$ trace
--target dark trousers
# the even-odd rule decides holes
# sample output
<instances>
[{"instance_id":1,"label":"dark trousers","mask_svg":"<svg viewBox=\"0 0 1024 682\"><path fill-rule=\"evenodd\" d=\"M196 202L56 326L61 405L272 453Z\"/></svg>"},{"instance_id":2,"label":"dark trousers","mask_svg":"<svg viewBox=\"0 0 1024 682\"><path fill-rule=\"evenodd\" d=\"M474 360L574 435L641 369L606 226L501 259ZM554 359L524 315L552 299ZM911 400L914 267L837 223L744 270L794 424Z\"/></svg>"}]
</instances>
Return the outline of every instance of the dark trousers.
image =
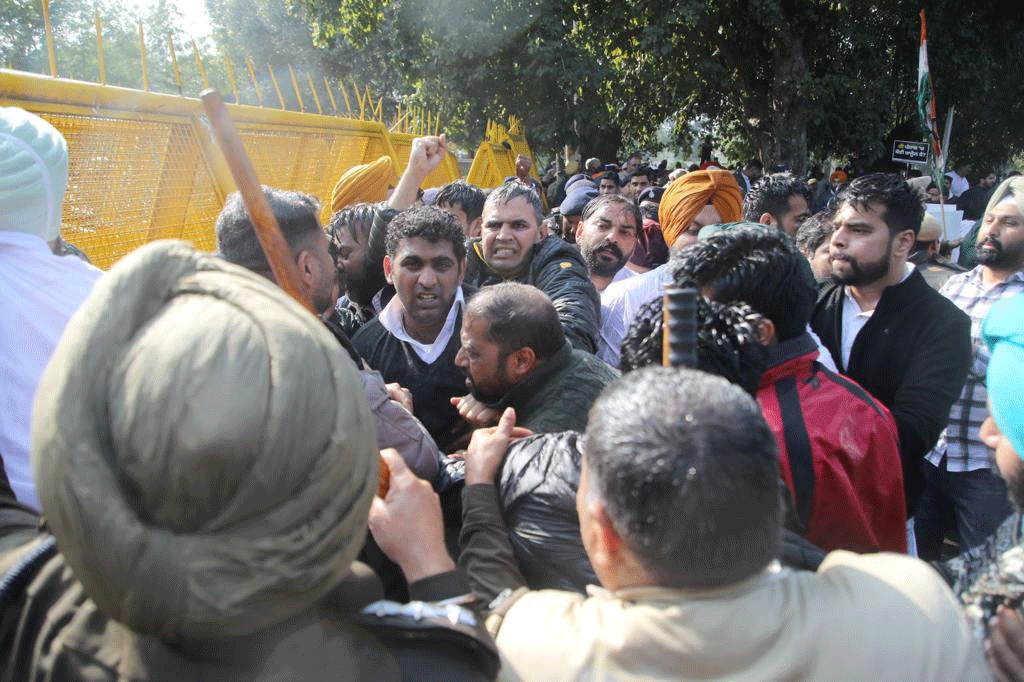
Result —
<instances>
[{"instance_id":1,"label":"dark trousers","mask_svg":"<svg viewBox=\"0 0 1024 682\"><path fill-rule=\"evenodd\" d=\"M923 560L940 560L944 536L954 529L959 538L961 552L982 544L1012 512L1005 483L997 473L988 468L964 472L950 472L945 469L946 461L943 457L940 468L927 461L922 462L924 488L915 512L915 532L918 555Z\"/></svg>"}]
</instances>

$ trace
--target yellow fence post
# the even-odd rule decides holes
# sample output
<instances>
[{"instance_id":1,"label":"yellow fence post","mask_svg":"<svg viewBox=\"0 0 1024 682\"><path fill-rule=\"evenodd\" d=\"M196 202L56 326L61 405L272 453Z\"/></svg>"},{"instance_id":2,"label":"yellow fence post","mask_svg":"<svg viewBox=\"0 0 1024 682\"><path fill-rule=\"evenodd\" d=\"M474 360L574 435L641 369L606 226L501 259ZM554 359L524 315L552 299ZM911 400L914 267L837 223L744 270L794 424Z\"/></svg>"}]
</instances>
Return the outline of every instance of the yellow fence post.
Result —
<instances>
[{"instance_id":1,"label":"yellow fence post","mask_svg":"<svg viewBox=\"0 0 1024 682\"><path fill-rule=\"evenodd\" d=\"M246 66L260 107L264 106L264 99L255 74L254 64L251 57L247 56L246 59Z\"/></svg>"},{"instance_id":2,"label":"yellow fence post","mask_svg":"<svg viewBox=\"0 0 1024 682\"><path fill-rule=\"evenodd\" d=\"M197 46L194 39L191 39L191 44L196 64L202 81L203 89L207 89L210 87L206 72Z\"/></svg>"},{"instance_id":3,"label":"yellow fence post","mask_svg":"<svg viewBox=\"0 0 1024 682\"><path fill-rule=\"evenodd\" d=\"M283 111L286 107L284 99L275 75L271 66L268 63L267 67L270 78L276 94L278 98L280 107Z\"/></svg>"},{"instance_id":4,"label":"yellow fence post","mask_svg":"<svg viewBox=\"0 0 1024 682\"><path fill-rule=\"evenodd\" d=\"M319 97L315 87L311 76L307 70L306 75L311 94L312 94L317 111L318 114L322 114L323 111Z\"/></svg>"},{"instance_id":5,"label":"yellow fence post","mask_svg":"<svg viewBox=\"0 0 1024 682\"><path fill-rule=\"evenodd\" d=\"M335 114L339 113L338 107L328 80L324 75L323 80L325 86L325 90L327 94L333 110Z\"/></svg>"},{"instance_id":6,"label":"yellow fence post","mask_svg":"<svg viewBox=\"0 0 1024 682\"><path fill-rule=\"evenodd\" d=\"M42 0L44 26L46 37L48 57L50 70L51 77L58 77L57 65L54 44L53 33L49 8L49 0Z\"/></svg>"},{"instance_id":7,"label":"yellow fence post","mask_svg":"<svg viewBox=\"0 0 1024 682\"><path fill-rule=\"evenodd\" d=\"M138 25L139 45L141 62L143 85L143 89L148 92L149 90L149 82L147 56L144 38L144 31L142 21L138 20Z\"/></svg>"},{"instance_id":8,"label":"yellow fence post","mask_svg":"<svg viewBox=\"0 0 1024 682\"><path fill-rule=\"evenodd\" d=\"M223 55L225 65L225 69L236 104L241 104L240 91L237 82L235 71L232 63L226 51Z\"/></svg>"},{"instance_id":9,"label":"yellow fence post","mask_svg":"<svg viewBox=\"0 0 1024 682\"><path fill-rule=\"evenodd\" d=\"M300 92L297 80L293 67L289 63L288 69L294 92L301 112L305 112L304 100L303 99Z\"/></svg>"},{"instance_id":10,"label":"yellow fence post","mask_svg":"<svg viewBox=\"0 0 1024 682\"><path fill-rule=\"evenodd\" d=\"M172 33L168 31L167 38L167 42L168 50L171 61L175 84L178 90L179 95L183 95L183 89L180 72L176 57L176 51L174 46Z\"/></svg>"},{"instance_id":11,"label":"yellow fence post","mask_svg":"<svg viewBox=\"0 0 1024 682\"><path fill-rule=\"evenodd\" d=\"M353 113L353 110L346 90L343 83L340 80L338 83L339 89L343 97L345 103L346 109L346 114L351 117Z\"/></svg>"},{"instance_id":12,"label":"yellow fence post","mask_svg":"<svg viewBox=\"0 0 1024 682\"><path fill-rule=\"evenodd\" d=\"M102 28L98 6L94 10L94 21L96 34L97 44L98 72L98 79L100 84L106 84L105 69L105 58L102 34Z\"/></svg>"}]
</instances>

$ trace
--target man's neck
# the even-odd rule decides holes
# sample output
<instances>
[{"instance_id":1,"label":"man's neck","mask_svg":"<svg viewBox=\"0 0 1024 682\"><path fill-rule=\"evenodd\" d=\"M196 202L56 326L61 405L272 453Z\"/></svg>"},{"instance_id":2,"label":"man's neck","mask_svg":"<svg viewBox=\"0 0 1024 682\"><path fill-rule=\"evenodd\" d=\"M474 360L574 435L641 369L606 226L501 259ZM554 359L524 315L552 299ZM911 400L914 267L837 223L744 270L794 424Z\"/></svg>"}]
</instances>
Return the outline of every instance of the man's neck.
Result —
<instances>
[{"instance_id":1,"label":"man's neck","mask_svg":"<svg viewBox=\"0 0 1024 682\"><path fill-rule=\"evenodd\" d=\"M847 290L860 307L861 311L873 311L884 292L887 288L901 282L906 270L906 262L902 260L894 262L887 275L869 284L858 286L847 285Z\"/></svg>"},{"instance_id":2,"label":"man's neck","mask_svg":"<svg viewBox=\"0 0 1024 682\"><path fill-rule=\"evenodd\" d=\"M981 275L983 285L987 288L1003 283L1012 275L1024 269L1024 263L1019 263L1015 266L1007 269L995 268L988 266L982 266Z\"/></svg>"},{"instance_id":3,"label":"man's neck","mask_svg":"<svg viewBox=\"0 0 1024 682\"><path fill-rule=\"evenodd\" d=\"M599 293L603 291L614 279L614 274L610 276L603 276L591 274L590 279Z\"/></svg>"},{"instance_id":4,"label":"man's neck","mask_svg":"<svg viewBox=\"0 0 1024 682\"><path fill-rule=\"evenodd\" d=\"M444 326L451 308L435 325L425 325L410 324L410 320L403 310L402 319L403 325L407 334L413 339L420 343L429 345L434 343Z\"/></svg>"}]
</instances>

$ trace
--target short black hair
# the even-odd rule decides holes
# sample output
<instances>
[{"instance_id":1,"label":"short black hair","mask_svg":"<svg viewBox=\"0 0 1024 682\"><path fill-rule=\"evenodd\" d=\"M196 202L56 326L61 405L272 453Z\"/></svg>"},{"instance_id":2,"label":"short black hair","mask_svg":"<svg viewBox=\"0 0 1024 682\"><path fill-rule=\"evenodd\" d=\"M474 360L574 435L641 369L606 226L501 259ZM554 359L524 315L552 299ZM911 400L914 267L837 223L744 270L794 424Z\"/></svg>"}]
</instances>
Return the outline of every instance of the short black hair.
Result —
<instances>
[{"instance_id":1,"label":"short black hair","mask_svg":"<svg viewBox=\"0 0 1024 682\"><path fill-rule=\"evenodd\" d=\"M353 241L365 240L367 246L363 264L364 273L358 291L348 291L346 295L359 305L366 306L370 304L374 295L384 287L386 282L382 264L385 253L385 243L388 224L397 214L397 210L378 204L360 203L344 207L332 214L327 227L327 235L330 241L332 259L336 259L337 249L336 235L342 230L347 230Z\"/></svg>"},{"instance_id":2,"label":"short black hair","mask_svg":"<svg viewBox=\"0 0 1024 682\"><path fill-rule=\"evenodd\" d=\"M434 201L434 205L439 206L445 205L460 208L466 215L467 221L471 223L481 217L486 196L481 189L462 180L457 180L442 187L438 192Z\"/></svg>"},{"instance_id":3,"label":"short black hair","mask_svg":"<svg viewBox=\"0 0 1024 682\"><path fill-rule=\"evenodd\" d=\"M267 277L271 277L271 269L257 236L252 222L240 194L236 191L229 195L216 221L217 252L227 261L244 267ZM320 208L318 200L307 194L264 186L262 190L279 225L293 257L297 257L301 251L307 249L315 235L324 232L317 217Z\"/></svg>"},{"instance_id":4,"label":"short black hair","mask_svg":"<svg viewBox=\"0 0 1024 682\"><path fill-rule=\"evenodd\" d=\"M643 220L640 211L636 204L630 198L615 194L608 194L604 195L599 195L588 202L583 209L581 216L581 223L584 222L592 215L601 208L607 205L614 204L619 204L633 216L637 232L642 228Z\"/></svg>"},{"instance_id":5,"label":"short black hair","mask_svg":"<svg viewBox=\"0 0 1024 682\"><path fill-rule=\"evenodd\" d=\"M485 205L504 205L519 197L525 197L533 209L535 221L539 227L544 217L540 197L534 189L518 182L508 182L494 189L486 196Z\"/></svg>"},{"instance_id":6,"label":"short black hair","mask_svg":"<svg viewBox=\"0 0 1024 682\"><path fill-rule=\"evenodd\" d=\"M821 211L810 216L800 227L795 236L795 240L799 249L808 254L812 254L824 243L829 240L833 231L833 213L829 211Z\"/></svg>"},{"instance_id":7,"label":"short black hair","mask_svg":"<svg viewBox=\"0 0 1024 682\"><path fill-rule=\"evenodd\" d=\"M910 229L916 236L919 231L925 210L922 203L920 193L898 175L887 173L874 173L855 178L836 197L836 207L848 204L864 209L881 207L882 211L882 218L888 227L891 236Z\"/></svg>"},{"instance_id":8,"label":"short black hair","mask_svg":"<svg viewBox=\"0 0 1024 682\"><path fill-rule=\"evenodd\" d=\"M744 199L744 219L753 222L758 222L762 214L768 212L778 223L784 213L789 210L789 199L793 196L803 196L809 207L812 201L811 191L805 182L787 173L777 173L764 176L750 188Z\"/></svg>"},{"instance_id":9,"label":"short black hair","mask_svg":"<svg viewBox=\"0 0 1024 682\"><path fill-rule=\"evenodd\" d=\"M738 385L755 397L760 380L768 365L766 348L761 344L758 332L758 323L764 319L744 302L734 302L724 304L697 297L697 369L722 377ZM638 311L621 346L620 369L624 374L646 366L661 364L663 349L663 303L659 298L642 306Z\"/></svg>"},{"instance_id":10,"label":"short black hair","mask_svg":"<svg viewBox=\"0 0 1024 682\"><path fill-rule=\"evenodd\" d=\"M778 340L784 341L804 333L816 299L815 291L806 276L807 262L792 239L781 231L754 223L739 223L733 227L719 232L682 250L674 265L675 284L711 291L710 298L719 302L742 301L773 322Z\"/></svg>"},{"instance_id":11,"label":"short black hair","mask_svg":"<svg viewBox=\"0 0 1024 682\"><path fill-rule=\"evenodd\" d=\"M756 158L751 158L744 164L744 168L757 168L763 170L764 166L760 160Z\"/></svg>"},{"instance_id":12,"label":"short black hair","mask_svg":"<svg viewBox=\"0 0 1024 682\"><path fill-rule=\"evenodd\" d=\"M650 182L653 183L657 177L657 172L649 166L645 165L641 165L626 177L626 184L628 184L634 177L641 176L647 177Z\"/></svg>"},{"instance_id":13,"label":"short black hair","mask_svg":"<svg viewBox=\"0 0 1024 682\"><path fill-rule=\"evenodd\" d=\"M432 243L446 241L451 243L455 259L461 263L466 257L466 249L465 236L453 215L432 205L407 209L399 214L388 224L385 249L388 256L394 258L401 240L414 237L421 237Z\"/></svg>"},{"instance_id":14,"label":"short black hair","mask_svg":"<svg viewBox=\"0 0 1024 682\"><path fill-rule=\"evenodd\" d=\"M593 405L584 439L584 454L591 490L596 492L618 535L660 586L679 588L714 588L735 584L759 573L776 557L780 543L782 507L778 478L779 468L776 442L753 398L727 380L692 369L649 367L628 373L608 386Z\"/></svg>"},{"instance_id":15,"label":"short black hair","mask_svg":"<svg viewBox=\"0 0 1024 682\"><path fill-rule=\"evenodd\" d=\"M489 321L488 339L499 346L503 357L515 351L528 346L540 361L554 356L566 342L560 319L550 299L540 290L532 286L515 282L506 282L483 288L472 296L467 304L465 315L479 316Z\"/></svg>"},{"instance_id":16,"label":"short black hair","mask_svg":"<svg viewBox=\"0 0 1024 682\"><path fill-rule=\"evenodd\" d=\"M601 180L609 180L614 182L616 186L621 186L618 173L611 171L606 171L600 175L597 180L599 186Z\"/></svg>"}]
</instances>

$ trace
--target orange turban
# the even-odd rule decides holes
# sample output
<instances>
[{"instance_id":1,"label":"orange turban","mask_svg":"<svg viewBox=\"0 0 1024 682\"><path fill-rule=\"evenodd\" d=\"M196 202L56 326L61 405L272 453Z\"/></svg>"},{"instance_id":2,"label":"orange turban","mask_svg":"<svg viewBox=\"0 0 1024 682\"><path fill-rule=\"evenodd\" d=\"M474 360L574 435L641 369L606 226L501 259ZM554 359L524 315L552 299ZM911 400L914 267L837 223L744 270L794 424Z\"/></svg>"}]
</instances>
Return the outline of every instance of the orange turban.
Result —
<instances>
[{"instance_id":1,"label":"orange turban","mask_svg":"<svg viewBox=\"0 0 1024 682\"><path fill-rule=\"evenodd\" d=\"M706 205L713 204L721 217L721 222L734 222L742 219L742 195L739 187L731 172L722 170L704 170L687 173L668 185L662 197L659 208L659 219L666 244L671 248L674 243Z\"/></svg>"},{"instance_id":2,"label":"orange turban","mask_svg":"<svg viewBox=\"0 0 1024 682\"><path fill-rule=\"evenodd\" d=\"M372 163L354 166L343 173L332 190L331 209L333 213L346 206L364 202L369 203L376 203L386 200L388 187L393 186L395 176L393 162L391 156L383 156Z\"/></svg>"},{"instance_id":3,"label":"orange turban","mask_svg":"<svg viewBox=\"0 0 1024 682\"><path fill-rule=\"evenodd\" d=\"M835 170L830 176L830 182L838 181L845 184L848 180L848 174L842 170Z\"/></svg>"}]
</instances>

